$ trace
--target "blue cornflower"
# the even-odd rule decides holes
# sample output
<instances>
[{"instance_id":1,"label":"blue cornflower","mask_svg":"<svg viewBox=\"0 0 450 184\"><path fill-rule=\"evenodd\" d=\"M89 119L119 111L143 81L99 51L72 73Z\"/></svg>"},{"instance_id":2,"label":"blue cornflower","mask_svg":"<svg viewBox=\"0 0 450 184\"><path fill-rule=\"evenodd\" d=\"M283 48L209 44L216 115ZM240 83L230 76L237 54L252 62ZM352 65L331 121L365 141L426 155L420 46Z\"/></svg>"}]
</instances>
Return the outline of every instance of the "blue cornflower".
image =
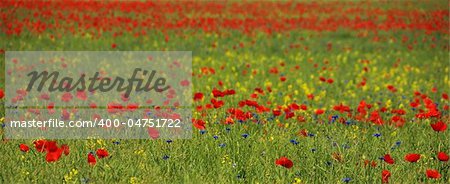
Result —
<instances>
[{"instance_id":1,"label":"blue cornflower","mask_svg":"<svg viewBox=\"0 0 450 184\"><path fill-rule=\"evenodd\" d=\"M169 139L170 140L166 140L166 142L170 144L170 143L174 142L173 141Z\"/></svg>"},{"instance_id":2,"label":"blue cornflower","mask_svg":"<svg viewBox=\"0 0 450 184\"><path fill-rule=\"evenodd\" d=\"M164 155L162 159L165 160L169 159L170 157L168 155Z\"/></svg>"},{"instance_id":3,"label":"blue cornflower","mask_svg":"<svg viewBox=\"0 0 450 184\"><path fill-rule=\"evenodd\" d=\"M204 130L200 130L200 134L202 134L202 135L206 133L208 131Z\"/></svg>"},{"instance_id":4,"label":"blue cornflower","mask_svg":"<svg viewBox=\"0 0 450 184\"><path fill-rule=\"evenodd\" d=\"M250 135L245 133L243 134L242 135L243 138L246 138Z\"/></svg>"},{"instance_id":5,"label":"blue cornflower","mask_svg":"<svg viewBox=\"0 0 450 184\"><path fill-rule=\"evenodd\" d=\"M378 138L379 137L381 136L381 133L375 133L377 134L373 134L373 136Z\"/></svg>"},{"instance_id":6,"label":"blue cornflower","mask_svg":"<svg viewBox=\"0 0 450 184\"><path fill-rule=\"evenodd\" d=\"M308 133L309 138L310 137L314 137L316 135L312 133Z\"/></svg>"},{"instance_id":7,"label":"blue cornflower","mask_svg":"<svg viewBox=\"0 0 450 184\"><path fill-rule=\"evenodd\" d=\"M217 137L219 136L215 135L212 137L217 140L219 138Z\"/></svg>"},{"instance_id":8,"label":"blue cornflower","mask_svg":"<svg viewBox=\"0 0 450 184\"><path fill-rule=\"evenodd\" d=\"M113 144L117 145L121 143L118 141L113 141Z\"/></svg>"},{"instance_id":9,"label":"blue cornflower","mask_svg":"<svg viewBox=\"0 0 450 184\"><path fill-rule=\"evenodd\" d=\"M397 141L393 147L391 147L391 150L394 150L401 145L401 141Z\"/></svg>"},{"instance_id":10,"label":"blue cornflower","mask_svg":"<svg viewBox=\"0 0 450 184\"><path fill-rule=\"evenodd\" d=\"M343 178L342 181L346 183L350 182L351 180L351 178Z\"/></svg>"},{"instance_id":11,"label":"blue cornflower","mask_svg":"<svg viewBox=\"0 0 450 184\"><path fill-rule=\"evenodd\" d=\"M219 147L223 148L224 147L227 145L225 143L221 143L220 145L219 143Z\"/></svg>"},{"instance_id":12,"label":"blue cornflower","mask_svg":"<svg viewBox=\"0 0 450 184\"><path fill-rule=\"evenodd\" d=\"M299 144L299 142L298 142L294 139L290 140L291 143L295 145Z\"/></svg>"}]
</instances>

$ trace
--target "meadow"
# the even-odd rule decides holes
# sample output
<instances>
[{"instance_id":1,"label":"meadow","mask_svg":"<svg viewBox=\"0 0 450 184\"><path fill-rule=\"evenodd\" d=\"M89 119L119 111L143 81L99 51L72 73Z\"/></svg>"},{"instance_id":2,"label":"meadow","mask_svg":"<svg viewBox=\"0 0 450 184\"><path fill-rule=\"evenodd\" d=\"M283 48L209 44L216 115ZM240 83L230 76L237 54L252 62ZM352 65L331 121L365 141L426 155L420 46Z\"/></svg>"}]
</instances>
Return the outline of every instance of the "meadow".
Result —
<instances>
[{"instance_id":1,"label":"meadow","mask_svg":"<svg viewBox=\"0 0 450 184\"><path fill-rule=\"evenodd\" d=\"M0 4L0 35L1 67L5 66L5 51L192 51L193 83L193 139L98 139L24 140L8 139L0 128L0 183L450 183L450 132L447 127L450 121L449 110L450 77L449 48L449 10L447 1L387 1L253 2L86 2L78 1L33 3L2 0ZM5 89L5 71L1 70L0 88ZM3 103L11 99L3 98L3 89L0 94ZM2 125L5 109L1 109Z\"/></svg>"}]
</instances>

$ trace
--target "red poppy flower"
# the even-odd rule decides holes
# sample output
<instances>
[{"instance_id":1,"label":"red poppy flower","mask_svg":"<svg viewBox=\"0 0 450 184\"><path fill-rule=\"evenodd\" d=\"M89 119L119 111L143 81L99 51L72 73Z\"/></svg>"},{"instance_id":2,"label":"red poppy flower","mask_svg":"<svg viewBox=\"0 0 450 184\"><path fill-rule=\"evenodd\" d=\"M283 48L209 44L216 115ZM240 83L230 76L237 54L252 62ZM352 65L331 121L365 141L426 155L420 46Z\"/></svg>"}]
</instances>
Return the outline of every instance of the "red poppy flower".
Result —
<instances>
[{"instance_id":1,"label":"red poppy flower","mask_svg":"<svg viewBox=\"0 0 450 184\"><path fill-rule=\"evenodd\" d=\"M22 152L28 152L29 151L29 147L28 146L24 144L20 144L19 147Z\"/></svg>"},{"instance_id":2,"label":"red poppy flower","mask_svg":"<svg viewBox=\"0 0 450 184\"><path fill-rule=\"evenodd\" d=\"M342 104L337 105L333 107L333 110L338 111L342 113L346 112L350 112L350 107L348 106L346 106L341 103Z\"/></svg>"},{"instance_id":3,"label":"red poppy flower","mask_svg":"<svg viewBox=\"0 0 450 184\"><path fill-rule=\"evenodd\" d=\"M437 92L437 88L435 87L433 87L432 90L433 93L436 93Z\"/></svg>"},{"instance_id":4,"label":"red poppy flower","mask_svg":"<svg viewBox=\"0 0 450 184\"><path fill-rule=\"evenodd\" d=\"M447 124L446 124L441 121L438 122L433 124L431 124L432 129L437 132L444 132L447 128Z\"/></svg>"},{"instance_id":5,"label":"red poppy flower","mask_svg":"<svg viewBox=\"0 0 450 184\"><path fill-rule=\"evenodd\" d=\"M189 80L184 80L180 82L180 85L183 86L188 86L190 84Z\"/></svg>"},{"instance_id":6,"label":"red poppy flower","mask_svg":"<svg viewBox=\"0 0 450 184\"><path fill-rule=\"evenodd\" d=\"M5 95L5 94L3 89L0 89L0 99L3 99Z\"/></svg>"},{"instance_id":7,"label":"red poppy flower","mask_svg":"<svg viewBox=\"0 0 450 184\"><path fill-rule=\"evenodd\" d=\"M329 78L327 81L327 83L331 84L335 81L331 78Z\"/></svg>"},{"instance_id":8,"label":"red poppy flower","mask_svg":"<svg viewBox=\"0 0 450 184\"><path fill-rule=\"evenodd\" d=\"M43 100L49 100L50 98L49 94L47 93L42 93L39 98Z\"/></svg>"},{"instance_id":9,"label":"red poppy flower","mask_svg":"<svg viewBox=\"0 0 450 184\"><path fill-rule=\"evenodd\" d=\"M54 109L54 104L55 106L54 102L50 102L47 106L47 109L51 110Z\"/></svg>"},{"instance_id":10,"label":"red poppy flower","mask_svg":"<svg viewBox=\"0 0 450 184\"><path fill-rule=\"evenodd\" d=\"M123 109L123 108L122 104L116 103L112 102L114 103L109 103L107 106L107 111L110 113L117 113L122 111Z\"/></svg>"},{"instance_id":11,"label":"red poppy flower","mask_svg":"<svg viewBox=\"0 0 450 184\"><path fill-rule=\"evenodd\" d=\"M60 146L62 147L61 148L65 156L66 154L66 156L69 155L70 151L69 146L65 144L64 144Z\"/></svg>"},{"instance_id":12,"label":"red poppy flower","mask_svg":"<svg viewBox=\"0 0 450 184\"><path fill-rule=\"evenodd\" d=\"M300 108L300 106L298 104L294 103L293 103L290 105L288 106L293 110L299 110Z\"/></svg>"},{"instance_id":13,"label":"red poppy flower","mask_svg":"<svg viewBox=\"0 0 450 184\"><path fill-rule=\"evenodd\" d=\"M151 127L150 126L147 130L149 135L152 139L158 139L160 135L159 131L155 128Z\"/></svg>"},{"instance_id":14,"label":"red poppy flower","mask_svg":"<svg viewBox=\"0 0 450 184\"><path fill-rule=\"evenodd\" d=\"M299 136L306 137L308 136L308 131L305 129L301 129L298 134Z\"/></svg>"},{"instance_id":15,"label":"red poppy flower","mask_svg":"<svg viewBox=\"0 0 450 184\"><path fill-rule=\"evenodd\" d=\"M50 151L47 152L46 157L46 161L49 162L54 162L60 159L60 158L62 154L63 150L59 148L58 148L55 150L50 152Z\"/></svg>"},{"instance_id":16,"label":"red poppy flower","mask_svg":"<svg viewBox=\"0 0 450 184\"><path fill-rule=\"evenodd\" d=\"M443 152L439 152L437 156L440 161L447 162L449 159L449 155L447 155L447 154Z\"/></svg>"},{"instance_id":17,"label":"red poppy flower","mask_svg":"<svg viewBox=\"0 0 450 184\"><path fill-rule=\"evenodd\" d=\"M227 117L225 121L225 124L229 125L230 124L234 124L234 119L230 117Z\"/></svg>"},{"instance_id":18,"label":"red poppy flower","mask_svg":"<svg viewBox=\"0 0 450 184\"><path fill-rule=\"evenodd\" d=\"M271 68L269 69L269 73L274 74L278 74L279 71L278 70L276 67Z\"/></svg>"},{"instance_id":19,"label":"red poppy flower","mask_svg":"<svg viewBox=\"0 0 450 184\"><path fill-rule=\"evenodd\" d=\"M139 104L135 103L131 103L127 105L127 109L130 111L134 111L139 108Z\"/></svg>"},{"instance_id":20,"label":"red poppy flower","mask_svg":"<svg viewBox=\"0 0 450 184\"><path fill-rule=\"evenodd\" d=\"M272 112L275 117L278 116L282 115L281 114L281 110L277 109L273 109Z\"/></svg>"},{"instance_id":21,"label":"red poppy flower","mask_svg":"<svg viewBox=\"0 0 450 184\"><path fill-rule=\"evenodd\" d=\"M394 164L395 163L394 159L389 155L391 154L387 154L383 157L385 162L389 164Z\"/></svg>"},{"instance_id":22,"label":"red poppy flower","mask_svg":"<svg viewBox=\"0 0 450 184\"><path fill-rule=\"evenodd\" d=\"M408 154L405 156L405 160L409 162L417 162L420 158L420 154Z\"/></svg>"},{"instance_id":23,"label":"red poppy flower","mask_svg":"<svg viewBox=\"0 0 450 184\"><path fill-rule=\"evenodd\" d=\"M95 156L91 153L89 153L88 156L88 163L91 165L95 165L96 164L96 160Z\"/></svg>"},{"instance_id":24,"label":"red poppy flower","mask_svg":"<svg viewBox=\"0 0 450 184\"><path fill-rule=\"evenodd\" d=\"M195 93L194 96L194 101L198 101L203 99L204 95L202 93L198 92L199 93Z\"/></svg>"},{"instance_id":25,"label":"red poppy flower","mask_svg":"<svg viewBox=\"0 0 450 184\"><path fill-rule=\"evenodd\" d=\"M255 88L255 91L259 93L260 94L264 94L264 92L262 88Z\"/></svg>"},{"instance_id":26,"label":"red poppy flower","mask_svg":"<svg viewBox=\"0 0 450 184\"><path fill-rule=\"evenodd\" d=\"M217 109L218 108L222 107L224 105L224 101L220 100L217 100L213 98L212 100L211 98L211 102L213 105L213 107Z\"/></svg>"},{"instance_id":27,"label":"red poppy flower","mask_svg":"<svg viewBox=\"0 0 450 184\"><path fill-rule=\"evenodd\" d=\"M192 122L194 126L195 127L200 130L204 130L205 128L205 122L203 120L197 119L192 119Z\"/></svg>"},{"instance_id":28,"label":"red poppy flower","mask_svg":"<svg viewBox=\"0 0 450 184\"><path fill-rule=\"evenodd\" d=\"M442 97L443 99L448 100L449 100L449 98L448 94L444 93L443 92Z\"/></svg>"},{"instance_id":29,"label":"red poppy flower","mask_svg":"<svg viewBox=\"0 0 450 184\"><path fill-rule=\"evenodd\" d=\"M431 169L427 169L426 172L426 174L428 178L432 178L437 179L441 177L441 174L436 170Z\"/></svg>"},{"instance_id":30,"label":"red poppy flower","mask_svg":"<svg viewBox=\"0 0 450 184\"><path fill-rule=\"evenodd\" d=\"M224 91L225 95L232 95L236 94L235 90L233 89L228 89Z\"/></svg>"},{"instance_id":31,"label":"red poppy flower","mask_svg":"<svg viewBox=\"0 0 450 184\"><path fill-rule=\"evenodd\" d=\"M369 121L370 121L375 124L379 125L383 125L384 123L383 119L382 118L382 117L378 111L375 111L371 112L371 113L369 117Z\"/></svg>"},{"instance_id":32,"label":"red poppy flower","mask_svg":"<svg viewBox=\"0 0 450 184\"><path fill-rule=\"evenodd\" d=\"M420 104L417 102L411 102L410 105L412 108L417 108Z\"/></svg>"},{"instance_id":33,"label":"red poppy flower","mask_svg":"<svg viewBox=\"0 0 450 184\"><path fill-rule=\"evenodd\" d=\"M27 91L24 89L20 89L16 90L16 92L18 95L23 97L27 95Z\"/></svg>"},{"instance_id":34,"label":"red poppy flower","mask_svg":"<svg viewBox=\"0 0 450 184\"><path fill-rule=\"evenodd\" d=\"M68 102L72 100L73 96L71 93L68 92L64 93L61 97L61 101L66 102Z\"/></svg>"},{"instance_id":35,"label":"red poppy flower","mask_svg":"<svg viewBox=\"0 0 450 184\"><path fill-rule=\"evenodd\" d=\"M388 90L390 90L392 92L396 92L397 90L393 85L389 85L387 86Z\"/></svg>"},{"instance_id":36,"label":"red poppy flower","mask_svg":"<svg viewBox=\"0 0 450 184\"><path fill-rule=\"evenodd\" d=\"M90 103L89 107L90 105L90 108L96 109L94 108L97 108L97 105L94 103Z\"/></svg>"},{"instance_id":37,"label":"red poppy flower","mask_svg":"<svg viewBox=\"0 0 450 184\"><path fill-rule=\"evenodd\" d=\"M112 50L113 49L117 48L117 44L113 43L111 46Z\"/></svg>"},{"instance_id":38,"label":"red poppy flower","mask_svg":"<svg viewBox=\"0 0 450 184\"><path fill-rule=\"evenodd\" d=\"M212 91L213 95L215 98L220 97L224 97L225 95L225 93L221 92L221 91L216 89L215 87Z\"/></svg>"},{"instance_id":39,"label":"red poppy flower","mask_svg":"<svg viewBox=\"0 0 450 184\"><path fill-rule=\"evenodd\" d=\"M300 105L300 109L303 110L307 111L305 110L307 110L307 106L305 104L301 104L303 105Z\"/></svg>"},{"instance_id":40,"label":"red poppy flower","mask_svg":"<svg viewBox=\"0 0 450 184\"><path fill-rule=\"evenodd\" d=\"M280 158L276 160L275 164L281 166L282 166L289 169L290 168L293 166L293 162L287 158L285 157L280 157Z\"/></svg>"},{"instance_id":41,"label":"red poppy flower","mask_svg":"<svg viewBox=\"0 0 450 184\"><path fill-rule=\"evenodd\" d=\"M45 150L48 152L55 152L59 150L57 149L59 149L57 144L56 141L46 141L46 142L44 146Z\"/></svg>"},{"instance_id":42,"label":"red poppy flower","mask_svg":"<svg viewBox=\"0 0 450 184\"><path fill-rule=\"evenodd\" d=\"M98 149L96 152L97 156L100 158L104 158L108 156L109 154L107 150L105 149Z\"/></svg>"},{"instance_id":43,"label":"red poppy flower","mask_svg":"<svg viewBox=\"0 0 450 184\"><path fill-rule=\"evenodd\" d=\"M37 151L39 152L43 152L45 150L44 145L45 147L46 141L44 140L38 140L33 142Z\"/></svg>"},{"instance_id":44,"label":"red poppy flower","mask_svg":"<svg viewBox=\"0 0 450 184\"><path fill-rule=\"evenodd\" d=\"M87 96L86 91L77 91L76 96L78 99L83 100L83 101L87 99Z\"/></svg>"},{"instance_id":45,"label":"red poppy flower","mask_svg":"<svg viewBox=\"0 0 450 184\"><path fill-rule=\"evenodd\" d=\"M382 173L382 183L388 183L389 178L391 175L390 171L386 170L383 170Z\"/></svg>"},{"instance_id":46,"label":"red poppy flower","mask_svg":"<svg viewBox=\"0 0 450 184\"><path fill-rule=\"evenodd\" d=\"M65 109L63 109L61 113L62 119L64 120L68 120L70 117L70 113Z\"/></svg>"},{"instance_id":47,"label":"red poppy flower","mask_svg":"<svg viewBox=\"0 0 450 184\"><path fill-rule=\"evenodd\" d=\"M317 109L315 112L315 114L320 115L324 113L325 111L322 109Z\"/></svg>"}]
</instances>

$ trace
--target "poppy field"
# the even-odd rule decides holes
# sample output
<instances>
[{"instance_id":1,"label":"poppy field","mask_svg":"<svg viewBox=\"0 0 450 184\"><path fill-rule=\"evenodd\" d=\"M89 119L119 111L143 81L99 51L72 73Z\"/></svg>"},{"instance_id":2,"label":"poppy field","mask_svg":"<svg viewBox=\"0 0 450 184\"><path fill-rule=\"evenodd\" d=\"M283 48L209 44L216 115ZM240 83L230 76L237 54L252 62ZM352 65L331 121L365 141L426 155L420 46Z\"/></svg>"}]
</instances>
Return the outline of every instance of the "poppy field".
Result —
<instances>
[{"instance_id":1,"label":"poppy field","mask_svg":"<svg viewBox=\"0 0 450 184\"><path fill-rule=\"evenodd\" d=\"M117 1L111 2L81 1L39 1L35 2L0 0L0 43L1 67L5 67L5 54L9 51L192 51L192 139L172 139L160 138L158 132L150 132L149 139L10 139L5 136L5 103L10 100L5 95L7 71L0 70L1 125L0 160L0 183L450 183L450 132L448 127L450 120L449 6L447 1L345 1L293 2L289 1L213 2L176 1L172 2ZM130 106L124 98L119 103L120 109L138 109L151 103L147 100ZM73 93L70 100L90 100ZM18 97L27 96L18 91Z\"/></svg>"}]
</instances>

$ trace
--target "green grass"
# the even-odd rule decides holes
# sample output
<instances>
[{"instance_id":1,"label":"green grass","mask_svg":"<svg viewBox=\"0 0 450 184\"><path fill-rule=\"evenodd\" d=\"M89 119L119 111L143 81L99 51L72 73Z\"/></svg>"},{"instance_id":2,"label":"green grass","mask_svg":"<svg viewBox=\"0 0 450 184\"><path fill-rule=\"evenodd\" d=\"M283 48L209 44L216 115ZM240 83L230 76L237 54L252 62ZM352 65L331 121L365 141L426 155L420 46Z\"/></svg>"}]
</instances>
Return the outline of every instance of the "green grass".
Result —
<instances>
[{"instance_id":1,"label":"green grass","mask_svg":"<svg viewBox=\"0 0 450 184\"><path fill-rule=\"evenodd\" d=\"M271 35L260 33L250 36L233 30L221 35L194 30L168 31L169 42L165 42L163 34L157 31L148 31L148 37L138 38L128 34L115 38L109 33L104 33L99 39L91 35L63 35L59 38L49 38L55 33L49 32L38 36L25 32L19 37L1 35L0 48L9 51L102 51L107 50L130 51L193 51L193 72L200 75L202 67L213 67L217 74L193 78L193 91L205 94L205 100L194 102L194 106L207 104L212 97L211 90L218 86L219 81L223 82L221 89L236 89L236 95L221 98L225 103L224 107L206 111L204 117L194 110L194 117L207 121L205 134L195 129L193 138L188 140L173 140L172 144L163 140L58 140L58 145L67 144L70 148L70 154L53 163L46 162L44 153L36 152L32 140L7 140L1 128L0 133L3 139L0 143L0 183L231 183L342 183L343 178L351 178L350 183L381 183L381 172L385 169L391 171L390 183L450 183L450 163L437 161L436 156L438 150L450 154L450 130L436 134L429 125L438 119L421 120L414 117L418 110L413 110L409 104L415 99L414 92L419 91L437 103L444 122L449 123L449 111L442 110L444 105L449 105L449 101L442 98L442 94L450 92L450 70L448 50L449 34L436 33L428 34L416 31L380 32L376 35L369 31L366 37L360 37L356 31L341 30L329 32L296 31ZM299 111L295 114L305 116L307 122L299 122L294 118L286 120L283 115L271 119L272 112L258 114L258 118L241 123L237 122L233 125L225 125L226 109L238 107L238 101L249 99L255 88L265 89L265 95L260 95L255 101L272 109L294 103L309 105L307 111ZM387 124L392 116L389 112L382 115L386 125L379 126L349 118L350 125L329 121L329 117L335 115L342 117L346 115L333 111L333 106L342 103L351 107L354 115L361 99L373 105L372 110L384 107L390 109L404 109L407 113L402 117L407 121L401 129ZM112 156L97 160L96 166L88 165L87 154L99 148L106 148ZM275 160L284 155L293 161L294 167L288 169L275 165ZM407 163L403 157L409 153L418 153L422 156L418 163ZM427 178L424 172L428 169L437 169L443 177L437 180ZM388 165L379 158L388 153L397 161L394 165ZM31 147L28 153L21 152L18 146L23 143ZM305 137L297 135L303 128L315 136ZM320 82L319 76L334 79L334 84ZM0 70L0 88L4 88L5 72ZM363 166L365 160L376 161L377 167ZM325 109L326 113L317 117L314 112L318 108ZM398 90L395 94L387 90L387 85L394 85ZM364 78L368 79L366 86L361 88L356 87ZM278 67L279 74L269 74L269 68ZM307 94L315 94L315 100L307 100ZM333 158L333 154L341 154L341 162ZM5 116L3 104L0 110L0 118ZM282 74L287 77L286 83L279 80ZM255 112L254 108L244 107L244 111ZM404 36L410 38L405 44L401 41ZM267 93L266 86L271 86L273 92ZM332 43L332 50L327 50L327 43ZM293 44L299 44L300 48L289 48ZM370 64L362 64L361 60L369 60ZM4 67L5 61L1 58L0 67ZM382 41L373 42L375 35ZM111 48L111 44L118 44L116 49ZM370 72L362 72L365 66ZM297 141L298 145L292 144L291 140ZM408 49L408 45L413 45L413 50ZM292 70L298 65L300 70ZM432 88L436 88L438 92L432 92ZM382 134L378 138L373 134ZM250 135L244 139L243 134Z\"/></svg>"}]
</instances>

